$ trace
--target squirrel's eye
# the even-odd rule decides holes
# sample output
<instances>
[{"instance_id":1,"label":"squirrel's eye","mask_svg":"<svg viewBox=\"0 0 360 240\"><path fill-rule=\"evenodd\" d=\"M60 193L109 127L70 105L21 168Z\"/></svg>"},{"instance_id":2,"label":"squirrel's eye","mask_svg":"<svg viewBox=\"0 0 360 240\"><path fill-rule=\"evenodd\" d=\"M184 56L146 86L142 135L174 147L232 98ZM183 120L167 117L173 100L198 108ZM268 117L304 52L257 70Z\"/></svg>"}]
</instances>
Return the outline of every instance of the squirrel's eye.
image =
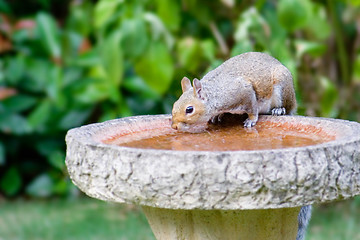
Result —
<instances>
[{"instance_id":1,"label":"squirrel's eye","mask_svg":"<svg viewBox=\"0 0 360 240\"><path fill-rule=\"evenodd\" d=\"M192 113L194 109L193 110L193 106L188 106L186 109L186 114L188 114Z\"/></svg>"}]
</instances>

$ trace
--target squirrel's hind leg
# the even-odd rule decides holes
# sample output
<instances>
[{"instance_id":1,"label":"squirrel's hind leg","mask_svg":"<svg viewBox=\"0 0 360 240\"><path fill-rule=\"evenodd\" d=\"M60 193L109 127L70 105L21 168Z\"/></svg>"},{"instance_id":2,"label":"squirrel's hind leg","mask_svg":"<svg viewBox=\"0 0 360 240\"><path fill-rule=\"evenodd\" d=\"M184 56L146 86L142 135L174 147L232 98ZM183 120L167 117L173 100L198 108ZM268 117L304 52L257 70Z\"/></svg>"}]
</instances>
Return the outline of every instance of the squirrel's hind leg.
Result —
<instances>
[{"instance_id":1,"label":"squirrel's hind leg","mask_svg":"<svg viewBox=\"0 0 360 240\"><path fill-rule=\"evenodd\" d=\"M274 84L274 89L271 108L285 108L286 112L283 114L274 114L274 111L272 111L273 116L274 115L291 115L295 114L297 106L296 102L295 93L294 89L292 76L289 70L282 66L282 67L276 69L273 73L273 79L276 84Z\"/></svg>"},{"instance_id":2,"label":"squirrel's hind leg","mask_svg":"<svg viewBox=\"0 0 360 240\"><path fill-rule=\"evenodd\" d=\"M275 84L273 90L273 94L271 100L271 105L270 110L272 115L275 116L285 115L286 114L286 110L284 106L283 107L282 96L282 89L281 85L277 84Z\"/></svg>"}]
</instances>

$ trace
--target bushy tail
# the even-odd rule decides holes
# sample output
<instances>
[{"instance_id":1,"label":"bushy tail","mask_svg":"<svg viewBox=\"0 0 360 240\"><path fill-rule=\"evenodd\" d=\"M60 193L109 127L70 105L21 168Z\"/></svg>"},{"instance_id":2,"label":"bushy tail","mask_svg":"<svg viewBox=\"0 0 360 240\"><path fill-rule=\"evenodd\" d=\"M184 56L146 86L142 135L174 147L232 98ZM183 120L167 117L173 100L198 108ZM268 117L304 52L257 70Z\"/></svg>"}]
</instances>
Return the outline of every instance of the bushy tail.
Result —
<instances>
[{"instance_id":1,"label":"bushy tail","mask_svg":"<svg viewBox=\"0 0 360 240\"><path fill-rule=\"evenodd\" d=\"M310 206L306 206L302 207L298 216L298 231L296 240L304 240L306 233L307 227L309 223L311 216L312 206L308 205Z\"/></svg>"}]
</instances>

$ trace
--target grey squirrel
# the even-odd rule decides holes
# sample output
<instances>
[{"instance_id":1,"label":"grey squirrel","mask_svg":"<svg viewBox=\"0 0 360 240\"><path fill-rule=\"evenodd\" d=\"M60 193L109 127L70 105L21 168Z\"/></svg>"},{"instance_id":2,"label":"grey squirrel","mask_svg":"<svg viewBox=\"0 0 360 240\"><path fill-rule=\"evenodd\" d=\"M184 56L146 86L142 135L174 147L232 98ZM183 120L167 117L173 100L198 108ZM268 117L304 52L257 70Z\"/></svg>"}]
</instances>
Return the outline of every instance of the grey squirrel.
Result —
<instances>
[{"instance_id":1,"label":"grey squirrel","mask_svg":"<svg viewBox=\"0 0 360 240\"><path fill-rule=\"evenodd\" d=\"M205 75L201 80L193 79L193 86L188 78L184 77L181 82L181 85L183 93L178 100L174 103L172 113L172 128L182 131L193 132L198 132L206 129L208 121L214 121L225 113L229 113L240 114L247 113L248 117L244 123L244 127L250 128L254 126L258 119L258 114L269 114L276 115L295 114L297 106L292 76L289 70L276 59L264 53L256 52L247 52L231 58L216 68ZM302 207L298 216L298 231L296 240L304 240L307 226L311 217L311 205Z\"/></svg>"},{"instance_id":2,"label":"grey squirrel","mask_svg":"<svg viewBox=\"0 0 360 240\"><path fill-rule=\"evenodd\" d=\"M248 116L243 125L248 128L254 126L258 119L258 114L266 114L270 113L276 115L293 114L296 110L296 102L292 76L289 70L276 59L264 53L256 52L247 52L231 58L226 61L218 67L208 73L200 80L194 78L192 87L190 81L186 76L182 79L181 84L183 93L178 100L174 103L172 113L172 127L180 131L197 132L205 129L209 120L215 121L220 116L224 113L242 114L246 112Z\"/></svg>"}]
</instances>

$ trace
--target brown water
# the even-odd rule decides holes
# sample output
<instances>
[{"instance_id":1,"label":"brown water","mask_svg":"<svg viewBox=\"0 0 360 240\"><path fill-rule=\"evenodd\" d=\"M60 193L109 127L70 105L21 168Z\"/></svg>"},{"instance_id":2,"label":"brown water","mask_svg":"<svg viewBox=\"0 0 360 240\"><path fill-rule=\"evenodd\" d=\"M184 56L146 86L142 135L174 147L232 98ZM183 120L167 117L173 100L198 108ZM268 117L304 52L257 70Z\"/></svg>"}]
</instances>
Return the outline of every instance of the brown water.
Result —
<instances>
[{"instance_id":1,"label":"brown water","mask_svg":"<svg viewBox=\"0 0 360 240\"><path fill-rule=\"evenodd\" d=\"M248 150L254 150L277 149L295 147L301 147L319 144L332 140L333 138L325 135L319 129L300 126L295 126L275 125L262 122L250 129L245 129L242 125L230 126L215 126L203 133L183 133L179 132L172 134L163 135L127 142L119 145L134 148L153 149L176 150L185 151L225 151Z\"/></svg>"}]
</instances>

